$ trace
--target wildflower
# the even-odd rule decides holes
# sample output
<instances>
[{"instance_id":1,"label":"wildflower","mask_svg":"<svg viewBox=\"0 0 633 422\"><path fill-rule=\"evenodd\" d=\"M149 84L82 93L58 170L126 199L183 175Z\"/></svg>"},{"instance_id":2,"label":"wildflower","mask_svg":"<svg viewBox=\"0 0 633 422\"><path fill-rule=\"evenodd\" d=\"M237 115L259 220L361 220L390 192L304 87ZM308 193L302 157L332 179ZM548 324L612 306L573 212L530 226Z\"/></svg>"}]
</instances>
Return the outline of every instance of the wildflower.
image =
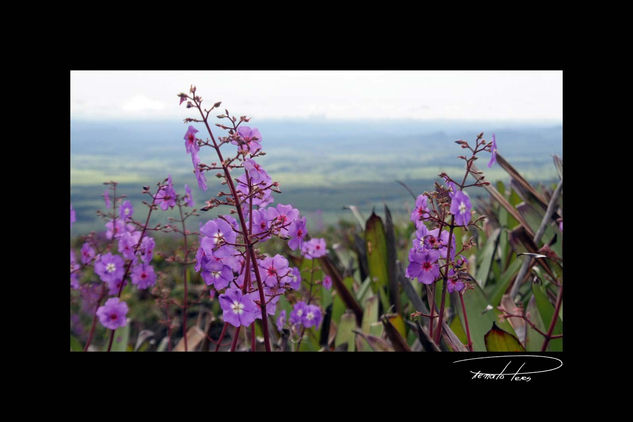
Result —
<instances>
[{"instance_id":1,"label":"wildflower","mask_svg":"<svg viewBox=\"0 0 633 422\"><path fill-rule=\"evenodd\" d=\"M214 260L208 260L202 268L201 276L207 285L213 285L216 290L221 290L228 286L233 279L233 272L229 266L223 264L222 262Z\"/></svg>"},{"instance_id":2,"label":"wildflower","mask_svg":"<svg viewBox=\"0 0 633 422\"><path fill-rule=\"evenodd\" d=\"M274 222L276 230L280 236L287 237L288 235L288 229L289 225L299 217L299 211L290 205L279 204L274 208L269 208L269 215Z\"/></svg>"},{"instance_id":3,"label":"wildflower","mask_svg":"<svg viewBox=\"0 0 633 422\"><path fill-rule=\"evenodd\" d=\"M126 201L121 204L120 209L120 215L121 219L125 220L132 217L133 211L133 206L132 206L130 201Z\"/></svg>"},{"instance_id":4,"label":"wildflower","mask_svg":"<svg viewBox=\"0 0 633 422\"><path fill-rule=\"evenodd\" d=\"M70 253L70 277L71 281L70 282L71 288L75 289L79 289L80 286L78 277L79 277L78 271L80 267L76 262L74 251L71 248Z\"/></svg>"},{"instance_id":5,"label":"wildflower","mask_svg":"<svg viewBox=\"0 0 633 422\"><path fill-rule=\"evenodd\" d=\"M140 240L141 232L136 231L134 232L125 232L119 237L118 250L126 259L130 260L134 259L135 255L135 249Z\"/></svg>"},{"instance_id":6,"label":"wildflower","mask_svg":"<svg viewBox=\"0 0 633 422\"><path fill-rule=\"evenodd\" d=\"M251 183L256 184L263 182L270 183L271 179L267 173L258 163L251 159L244 159L244 168L248 173Z\"/></svg>"},{"instance_id":7,"label":"wildflower","mask_svg":"<svg viewBox=\"0 0 633 422\"><path fill-rule=\"evenodd\" d=\"M186 192L184 197L186 206L193 208L195 206L192 195L192 191L191 190L187 184L185 184L185 192Z\"/></svg>"},{"instance_id":8,"label":"wildflower","mask_svg":"<svg viewBox=\"0 0 633 422\"><path fill-rule=\"evenodd\" d=\"M438 262L439 252L432 250L427 250L421 253L412 248L409 254L409 265L406 271L408 278L417 278L420 283L427 284L432 284L440 275Z\"/></svg>"},{"instance_id":9,"label":"wildflower","mask_svg":"<svg viewBox=\"0 0 633 422\"><path fill-rule=\"evenodd\" d=\"M109 283L121 280L124 273L124 261L122 257L118 255L114 255L108 252L107 254L101 255L94 265L95 272L104 282Z\"/></svg>"},{"instance_id":10,"label":"wildflower","mask_svg":"<svg viewBox=\"0 0 633 422\"><path fill-rule=\"evenodd\" d=\"M320 308L315 305L307 305L305 313L302 322L305 327L308 328L313 326L316 327L320 324L322 318L322 314Z\"/></svg>"},{"instance_id":11,"label":"wildflower","mask_svg":"<svg viewBox=\"0 0 633 422\"><path fill-rule=\"evenodd\" d=\"M471 204L468 195L462 191L458 191L453 195L451 204L450 211L455 217L455 224L460 225L466 226L469 222L471 217Z\"/></svg>"},{"instance_id":12,"label":"wildflower","mask_svg":"<svg viewBox=\"0 0 633 422\"><path fill-rule=\"evenodd\" d=\"M304 316L307 312L307 304L303 301L299 301L294 306L290 316L290 323L293 325L302 325Z\"/></svg>"},{"instance_id":13,"label":"wildflower","mask_svg":"<svg viewBox=\"0 0 633 422\"><path fill-rule=\"evenodd\" d=\"M288 283L287 283L290 288L294 290L298 290L300 286L301 282L301 275L299 269L295 267L291 267L293 268L290 268L290 272L288 273L287 278L289 279Z\"/></svg>"},{"instance_id":14,"label":"wildflower","mask_svg":"<svg viewBox=\"0 0 633 422\"><path fill-rule=\"evenodd\" d=\"M323 286L328 290L330 290L332 286L332 280L330 276L328 275L326 275L323 280L322 283Z\"/></svg>"},{"instance_id":15,"label":"wildflower","mask_svg":"<svg viewBox=\"0 0 633 422\"><path fill-rule=\"evenodd\" d=\"M223 313L224 321L236 327L249 325L256 319L256 315L259 310L255 303L250 298L248 295L243 295L241 290L234 288L230 288L225 291L225 293L219 296L219 300Z\"/></svg>"},{"instance_id":16,"label":"wildflower","mask_svg":"<svg viewBox=\"0 0 633 422\"><path fill-rule=\"evenodd\" d=\"M493 164L496 163L497 148L496 141L494 133L492 136L491 151L491 158L488 164L489 169Z\"/></svg>"},{"instance_id":17,"label":"wildflower","mask_svg":"<svg viewBox=\"0 0 633 422\"><path fill-rule=\"evenodd\" d=\"M293 250L300 249L303 244L303 238L307 235L306 224L306 217L294 220L289 226L288 228L287 235L291 237L287 245Z\"/></svg>"},{"instance_id":18,"label":"wildflower","mask_svg":"<svg viewBox=\"0 0 633 422\"><path fill-rule=\"evenodd\" d=\"M411 214L410 219L412 221L415 223L416 229L423 225L422 220L426 219L429 217L427 201L427 197L423 194L422 194L417 197L415 204L415 207Z\"/></svg>"},{"instance_id":19,"label":"wildflower","mask_svg":"<svg viewBox=\"0 0 633 422\"><path fill-rule=\"evenodd\" d=\"M270 287L278 286L280 278L288 272L288 260L282 256L278 254L273 257L267 257L260 261L259 262L259 266L262 270L260 273L265 284Z\"/></svg>"},{"instance_id":20,"label":"wildflower","mask_svg":"<svg viewBox=\"0 0 633 422\"><path fill-rule=\"evenodd\" d=\"M115 331L117 328L125 326L127 322L126 317L128 311L128 307L126 303L115 297L107 300L103 306L99 307L96 313L102 325L107 328Z\"/></svg>"},{"instance_id":21,"label":"wildflower","mask_svg":"<svg viewBox=\"0 0 633 422\"><path fill-rule=\"evenodd\" d=\"M276 324L277 327L280 332L283 328L285 324L286 316L286 312L285 310L281 310L277 319Z\"/></svg>"},{"instance_id":22,"label":"wildflower","mask_svg":"<svg viewBox=\"0 0 633 422\"><path fill-rule=\"evenodd\" d=\"M463 281L456 277L449 277L447 280L447 289L449 293L456 292L458 292L464 289L465 285Z\"/></svg>"},{"instance_id":23,"label":"wildflower","mask_svg":"<svg viewBox=\"0 0 633 422\"><path fill-rule=\"evenodd\" d=\"M171 175L169 175L167 185L162 185L156 195L156 203L159 204L162 210L165 211L169 208L173 208L176 204L176 193L173 186Z\"/></svg>"},{"instance_id":24,"label":"wildflower","mask_svg":"<svg viewBox=\"0 0 633 422\"><path fill-rule=\"evenodd\" d=\"M132 284L136 285L138 289L142 290L154 285L156 281L156 275L152 266L144 263L140 263L135 265L133 269L131 274L131 278Z\"/></svg>"},{"instance_id":25,"label":"wildflower","mask_svg":"<svg viewBox=\"0 0 633 422\"><path fill-rule=\"evenodd\" d=\"M254 154L261 149L260 143L262 139L261 135L258 129L245 126L240 126L238 129L238 133L240 140L239 150L245 152L251 152L249 153ZM237 142L231 142L235 144Z\"/></svg>"},{"instance_id":26,"label":"wildflower","mask_svg":"<svg viewBox=\"0 0 633 422\"><path fill-rule=\"evenodd\" d=\"M189 126L189 127L184 137L185 141L186 152L189 153L193 153L193 151L197 152L199 151L199 147L197 143L195 135L195 134L199 131L192 126Z\"/></svg>"},{"instance_id":27,"label":"wildflower","mask_svg":"<svg viewBox=\"0 0 633 422\"><path fill-rule=\"evenodd\" d=\"M85 265L90 263L95 256L96 254L95 250L90 245L87 241L82 245L81 252L81 262Z\"/></svg>"},{"instance_id":28,"label":"wildflower","mask_svg":"<svg viewBox=\"0 0 633 422\"><path fill-rule=\"evenodd\" d=\"M303 244L301 251L304 256L309 259L322 257L327 254L326 244L324 238L314 238Z\"/></svg>"},{"instance_id":29,"label":"wildflower","mask_svg":"<svg viewBox=\"0 0 633 422\"><path fill-rule=\"evenodd\" d=\"M149 264L151 262L153 255L153 250L155 246L155 241L152 237L146 236L142 240L137 252L139 254L141 259L145 264Z\"/></svg>"}]
</instances>

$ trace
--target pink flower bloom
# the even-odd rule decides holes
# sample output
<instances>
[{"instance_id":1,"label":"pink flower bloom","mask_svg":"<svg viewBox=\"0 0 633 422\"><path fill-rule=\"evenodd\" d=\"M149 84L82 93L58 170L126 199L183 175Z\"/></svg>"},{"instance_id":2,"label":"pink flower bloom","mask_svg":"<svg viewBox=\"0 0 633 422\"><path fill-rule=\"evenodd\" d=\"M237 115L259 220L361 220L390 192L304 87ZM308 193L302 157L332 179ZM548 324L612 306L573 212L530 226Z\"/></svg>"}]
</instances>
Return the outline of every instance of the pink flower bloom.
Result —
<instances>
[{"instance_id":1,"label":"pink flower bloom","mask_svg":"<svg viewBox=\"0 0 633 422\"><path fill-rule=\"evenodd\" d=\"M107 300L105 304L98 309L96 313L102 325L109 329L114 330L127 324L126 317L128 310L128 305L116 297Z\"/></svg>"}]
</instances>

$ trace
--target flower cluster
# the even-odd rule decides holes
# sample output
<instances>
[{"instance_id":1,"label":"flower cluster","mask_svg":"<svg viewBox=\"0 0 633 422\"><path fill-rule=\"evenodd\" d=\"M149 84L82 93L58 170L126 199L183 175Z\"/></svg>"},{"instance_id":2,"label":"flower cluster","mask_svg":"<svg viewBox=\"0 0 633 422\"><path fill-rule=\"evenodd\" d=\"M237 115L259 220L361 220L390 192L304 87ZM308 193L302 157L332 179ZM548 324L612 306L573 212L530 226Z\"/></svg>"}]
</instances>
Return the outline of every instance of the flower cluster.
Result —
<instances>
[{"instance_id":1,"label":"flower cluster","mask_svg":"<svg viewBox=\"0 0 633 422\"><path fill-rule=\"evenodd\" d=\"M259 129L245 125L250 119L243 116L237 119L226 111L217 118L228 120L230 126L215 124L228 132L227 136L221 136L216 139L209 129L210 140L204 140L195 136L200 132L190 124L184 136L186 153L190 154L199 188L205 192L207 187L205 173L213 169L223 171L217 174L229 188L230 192L220 192L217 197L206 202L205 211L221 205L231 206L231 214L224 214L208 221L200 227L200 245L197 251L195 268L209 288L211 297L218 295L225 322L237 327L249 325L264 314L274 316L279 298L290 291L299 289L301 285L301 275L299 269L291 266L286 258L278 254L270 256L261 253L254 247L274 237L283 239L291 250L298 251L307 259L319 258L327 254L325 239L309 239L305 218L290 204L274 204L273 192L279 192L278 183L274 182L258 160L264 153L262 145L263 139ZM186 101L187 108L197 108L205 124L211 111L221 103L215 103L209 111L201 107L202 100L191 87L190 94L179 93L180 105ZM214 149L222 165L214 163L208 165L200 161L199 152L204 145ZM234 146L227 159L219 148L225 144ZM321 312L312 310L310 315L318 321ZM200 120L186 119L186 123Z\"/></svg>"},{"instance_id":2,"label":"flower cluster","mask_svg":"<svg viewBox=\"0 0 633 422\"><path fill-rule=\"evenodd\" d=\"M453 228L459 226L467 227L471 223L472 211L472 206L469 195L464 191L464 183L458 185L443 172L440 176L446 181L444 186L437 184L434 192L430 193L426 192L420 195L416 199L414 208L410 215L410 219L415 225L416 231L409 254L409 264L406 270L406 276L419 282L428 285L432 284L445 276L447 281L448 292L461 291L465 288L465 284L459 277L460 272L466 268L467 261L462 255L456 257L456 243L453 234ZM497 148L494 134L492 142L486 143L480 133L474 150L464 141L456 141L464 148L469 148L473 153L470 159L460 157L467 161L467 175L471 170L471 166L477 152L485 150L490 151L492 155L489 166L495 163ZM479 186L487 182L473 184ZM451 218L450 222L446 221L447 216Z\"/></svg>"}]
</instances>

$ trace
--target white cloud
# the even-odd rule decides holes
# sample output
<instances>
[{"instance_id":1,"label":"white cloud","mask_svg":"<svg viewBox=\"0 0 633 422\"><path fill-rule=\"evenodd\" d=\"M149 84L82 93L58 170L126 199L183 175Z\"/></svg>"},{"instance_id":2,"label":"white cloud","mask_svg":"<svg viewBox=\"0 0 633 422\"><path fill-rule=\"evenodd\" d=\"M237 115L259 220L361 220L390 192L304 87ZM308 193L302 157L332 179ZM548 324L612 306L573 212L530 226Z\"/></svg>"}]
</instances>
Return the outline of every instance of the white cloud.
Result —
<instances>
[{"instance_id":1,"label":"white cloud","mask_svg":"<svg viewBox=\"0 0 633 422\"><path fill-rule=\"evenodd\" d=\"M209 103L219 101L233 113L259 119L263 118L324 116L330 118L369 118L374 117L432 119L555 119L562 120L562 71L192 71L71 71L71 117L88 118L162 118L181 119L192 114L183 106L178 106L178 92L187 92L191 84L197 85L199 94Z\"/></svg>"}]
</instances>

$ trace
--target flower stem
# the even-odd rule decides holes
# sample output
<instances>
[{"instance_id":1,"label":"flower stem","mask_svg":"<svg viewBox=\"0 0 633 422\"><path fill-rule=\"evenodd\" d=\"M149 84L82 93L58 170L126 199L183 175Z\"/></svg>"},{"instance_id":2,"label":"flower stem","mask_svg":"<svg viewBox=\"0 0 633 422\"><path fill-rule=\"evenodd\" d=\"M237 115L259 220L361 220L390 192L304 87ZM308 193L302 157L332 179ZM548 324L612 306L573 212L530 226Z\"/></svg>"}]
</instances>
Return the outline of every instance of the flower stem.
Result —
<instances>
[{"instance_id":1,"label":"flower stem","mask_svg":"<svg viewBox=\"0 0 633 422\"><path fill-rule=\"evenodd\" d=\"M265 297L264 296L263 285L259 271L256 258L249 235L239 198L232 178L228 167L225 163L219 147L213 135L207 119L202 110L199 103L196 100L196 105L202 117L207 130L211 137L215 151L222 165L226 181L228 185L234 200L246 246L247 252L247 257L250 258L256 278L260 299L260 304L262 319L262 324L266 351L271 351L267 317Z\"/></svg>"},{"instance_id":2,"label":"flower stem","mask_svg":"<svg viewBox=\"0 0 633 422\"><path fill-rule=\"evenodd\" d=\"M84 351L87 351L92 341L96 325L97 318L97 314L96 311L99 307L101 302L105 296L105 284L102 284L102 290L95 307L95 312L92 323L88 339L84 348Z\"/></svg>"},{"instance_id":3,"label":"flower stem","mask_svg":"<svg viewBox=\"0 0 633 422\"><path fill-rule=\"evenodd\" d=\"M188 350L187 329L187 302L188 294L187 271L187 264L186 266L188 252L187 241L187 234L186 230L185 221L182 211L182 206L179 200L178 205L182 226L184 241L184 260L185 264L183 266L184 293L183 306L183 324L184 346L185 352L189 351Z\"/></svg>"},{"instance_id":4,"label":"flower stem","mask_svg":"<svg viewBox=\"0 0 633 422\"><path fill-rule=\"evenodd\" d=\"M563 286L561 284L556 301L554 313L546 336L541 351L542 352L546 351L550 341L553 337L552 335L557 321L562 301Z\"/></svg>"},{"instance_id":5,"label":"flower stem","mask_svg":"<svg viewBox=\"0 0 633 422\"><path fill-rule=\"evenodd\" d=\"M472 342L470 334L468 320L467 316L464 302L463 297L463 293L461 290L459 293L460 300L461 302L462 312L464 319L465 326L468 342L468 348L472 353L473 349Z\"/></svg>"}]
</instances>

